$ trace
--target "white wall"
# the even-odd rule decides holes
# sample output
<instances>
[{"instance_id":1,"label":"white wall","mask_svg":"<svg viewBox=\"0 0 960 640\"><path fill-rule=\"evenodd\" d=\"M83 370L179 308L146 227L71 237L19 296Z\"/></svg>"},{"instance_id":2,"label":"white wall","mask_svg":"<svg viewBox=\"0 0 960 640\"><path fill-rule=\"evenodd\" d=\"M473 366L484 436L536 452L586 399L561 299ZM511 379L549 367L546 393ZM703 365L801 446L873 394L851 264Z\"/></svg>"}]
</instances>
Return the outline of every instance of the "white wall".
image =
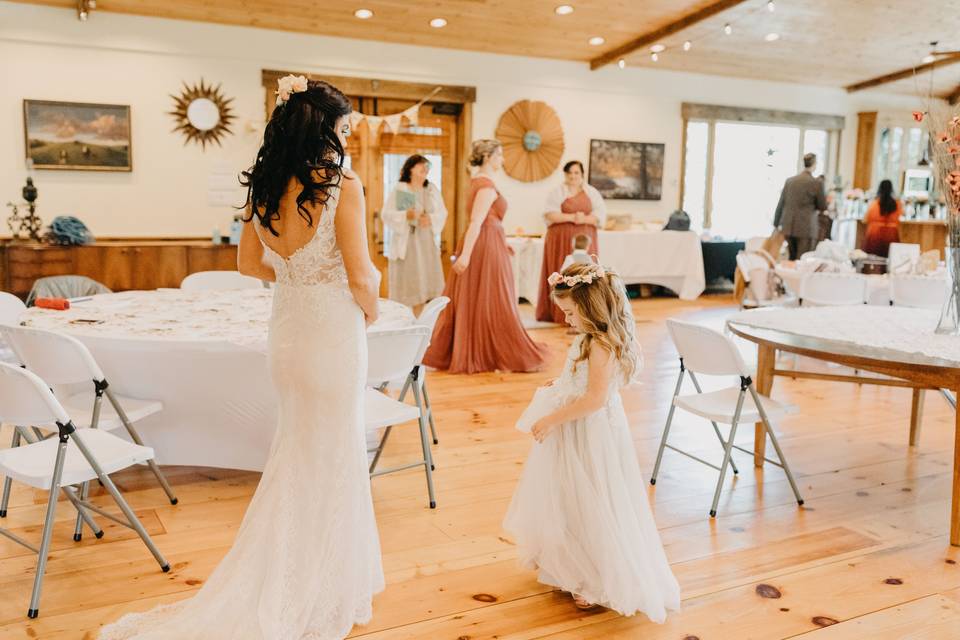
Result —
<instances>
[{"instance_id":1,"label":"white wall","mask_svg":"<svg viewBox=\"0 0 960 640\"><path fill-rule=\"evenodd\" d=\"M848 123L842 139L840 174L848 181L852 174L858 110L917 108L918 98L870 93L849 95L838 89L652 70L607 68L591 73L587 64L399 45L96 12L86 24L77 21L74 11L0 2L0 201L18 199L25 176L22 106L23 98L128 104L132 107L133 173L36 171L35 181L40 191L39 212L46 221L59 214L78 215L98 236L207 236L216 225L226 231L233 209L208 204L207 189L211 174L240 171L252 162L262 132L264 100L260 69L269 68L477 86L473 137L492 137L499 115L517 99L544 100L556 109L565 128L566 159L587 160L591 137L666 143L663 200L652 202L610 201L609 210L630 212L643 219L665 218L678 204L681 130L680 105L685 101L845 115ZM239 118L234 133L219 147L184 146L168 113L182 82L195 83L201 78L222 84ZM539 229L543 196L559 179L559 173L545 181L527 184L504 177L500 184L510 204L506 228ZM242 203L243 191L238 186L236 201Z\"/></svg>"}]
</instances>

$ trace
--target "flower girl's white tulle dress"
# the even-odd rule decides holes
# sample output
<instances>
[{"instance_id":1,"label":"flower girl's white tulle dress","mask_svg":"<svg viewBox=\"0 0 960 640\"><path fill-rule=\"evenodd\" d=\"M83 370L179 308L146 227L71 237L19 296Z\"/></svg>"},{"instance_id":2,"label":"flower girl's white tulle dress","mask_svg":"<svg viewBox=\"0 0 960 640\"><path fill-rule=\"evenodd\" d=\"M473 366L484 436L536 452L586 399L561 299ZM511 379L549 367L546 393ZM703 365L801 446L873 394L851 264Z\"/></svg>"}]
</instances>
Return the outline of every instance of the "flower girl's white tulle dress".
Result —
<instances>
[{"instance_id":1,"label":"flower girl's white tulle dress","mask_svg":"<svg viewBox=\"0 0 960 640\"><path fill-rule=\"evenodd\" d=\"M367 366L367 345L363 314L350 293L341 253L336 243L334 221L338 191L334 191L322 212L313 240L287 259L265 247L265 258L274 268L277 278L269 330L268 362L278 400L278 425L269 458L232 548L199 591L187 600L125 617L103 629L99 640L340 640L349 634L354 624L370 621L372 596L384 588L379 542L371 496L363 421L363 395ZM249 380L250 393L266 393L267 379Z\"/></svg>"},{"instance_id":2,"label":"flower girl's white tulle dress","mask_svg":"<svg viewBox=\"0 0 960 640\"><path fill-rule=\"evenodd\" d=\"M649 505L619 391L621 381L612 381L604 408L585 418L564 424L552 431L541 444L534 443L504 522L504 528L517 542L521 564L538 571L539 582L582 596L586 600L629 616L642 611L654 622L664 622L668 610L680 609L680 588L668 564ZM550 387L540 390L517 426L524 429L543 416L585 394L587 387L588 362L574 362L580 350L580 335L570 349L561 377Z\"/></svg>"}]
</instances>

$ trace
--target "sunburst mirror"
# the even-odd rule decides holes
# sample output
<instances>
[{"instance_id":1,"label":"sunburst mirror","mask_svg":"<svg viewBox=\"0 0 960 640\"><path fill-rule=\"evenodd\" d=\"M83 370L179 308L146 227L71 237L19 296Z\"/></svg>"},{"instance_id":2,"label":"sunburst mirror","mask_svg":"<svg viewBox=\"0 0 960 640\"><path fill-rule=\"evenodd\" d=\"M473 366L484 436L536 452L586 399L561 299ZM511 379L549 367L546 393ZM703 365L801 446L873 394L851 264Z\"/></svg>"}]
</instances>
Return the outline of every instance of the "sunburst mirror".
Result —
<instances>
[{"instance_id":1,"label":"sunburst mirror","mask_svg":"<svg viewBox=\"0 0 960 640\"><path fill-rule=\"evenodd\" d=\"M185 136L185 144L192 142L199 143L205 149L207 143L215 143L221 146L224 135L233 133L230 126L235 117L230 107L234 99L225 97L221 91L221 85L207 85L202 78L199 83L192 86L185 83L179 96L171 95L175 103L175 109L168 113L175 118L177 125L174 131L179 131Z\"/></svg>"},{"instance_id":2,"label":"sunburst mirror","mask_svg":"<svg viewBox=\"0 0 960 640\"><path fill-rule=\"evenodd\" d=\"M503 144L504 160L504 168L507 174L518 180L529 182L541 180L549 176L558 166L564 150L564 139L562 125L556 112L544 102L523 100L515 103L502 114L496 129L496 138Z\"/></svg>"}]
</instances>

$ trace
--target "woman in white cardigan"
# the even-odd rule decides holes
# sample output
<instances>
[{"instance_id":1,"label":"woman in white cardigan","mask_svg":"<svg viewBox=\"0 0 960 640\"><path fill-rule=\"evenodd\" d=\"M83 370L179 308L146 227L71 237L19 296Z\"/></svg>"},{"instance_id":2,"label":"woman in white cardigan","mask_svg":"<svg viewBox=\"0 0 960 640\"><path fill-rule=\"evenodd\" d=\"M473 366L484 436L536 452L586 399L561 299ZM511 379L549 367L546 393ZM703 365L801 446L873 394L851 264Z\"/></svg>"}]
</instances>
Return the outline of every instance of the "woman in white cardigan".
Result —
<instances>
[{"instance_id":1,"label":"woman in white cardigan","mask_svg":"<svg viewBox=\"0 0 960 640\"><path fill-rule=\"evenodd\" d=\"M439 189L426 179L431 165L424 156L414 154L404 162L399 181L392 191L383 210L382 218L390 233L385 248L385 254L389 261L388 276L389 298L412 307L417 314L425 303L443 293L444 282L439 245L437 239L446 221L447 211Z\"/></svg>"}]
</instances>

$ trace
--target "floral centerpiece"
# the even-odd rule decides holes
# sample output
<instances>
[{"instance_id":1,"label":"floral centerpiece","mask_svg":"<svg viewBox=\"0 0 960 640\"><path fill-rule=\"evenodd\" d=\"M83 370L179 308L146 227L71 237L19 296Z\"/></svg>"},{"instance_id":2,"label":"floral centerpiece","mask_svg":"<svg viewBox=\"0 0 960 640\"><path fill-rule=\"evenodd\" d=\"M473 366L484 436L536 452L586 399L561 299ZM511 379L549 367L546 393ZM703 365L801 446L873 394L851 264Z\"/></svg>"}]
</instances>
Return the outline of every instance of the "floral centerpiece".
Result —
<instances>
[{"instance_id":1,"label":"floral centerpiece","mask_svg":"<svg viewBox=\"0 0 960 640\"><path fill-rule=\"evenodd\" d=\"M944 104L931 102L926 112L913 112L914 119L925 124L931 140L933 169L939 190L946 206L947 233L946 262L949 284L949 293L936 332L943 334L960 335L960 106L950 107Z\"/></svg>"}]
</instances>

